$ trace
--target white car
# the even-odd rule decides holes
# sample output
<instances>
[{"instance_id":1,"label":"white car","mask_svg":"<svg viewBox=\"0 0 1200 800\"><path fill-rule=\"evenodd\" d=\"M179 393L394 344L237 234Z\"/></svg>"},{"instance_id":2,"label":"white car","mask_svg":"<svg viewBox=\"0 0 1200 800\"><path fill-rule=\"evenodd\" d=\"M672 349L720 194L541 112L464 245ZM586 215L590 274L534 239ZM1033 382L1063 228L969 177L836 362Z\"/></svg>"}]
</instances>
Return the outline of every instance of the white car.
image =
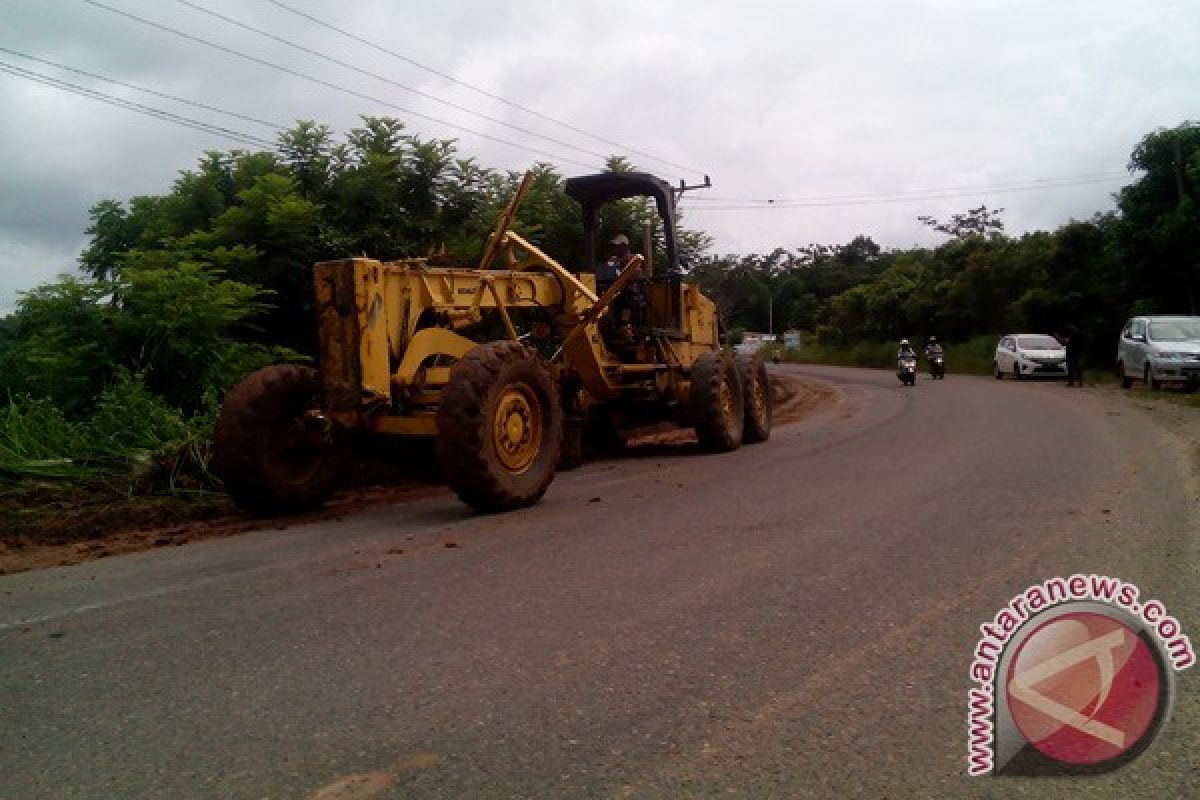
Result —
<instances>
[{"instance_id":1,"label":"white car","mask_svg":"<svg viewBox=\"0 0 1200 800\"><path fill-rule=\"evenodd\" d=\"M1067 375L1066 354L1063 344L1053 337L1045 334L1010 334L1000 338L995 352L993 364L993 375L998 380L1009 374L1017 380L1030 377L1063 377Z\"/></svg>"},{"instance_id":2,"label":"white car","mask_svg":"<svg viewBox=\"0 0 1200 800\"><path fill-rule=\"evenodd\" d=\"M1117 369L1122 388L1130 388L1134 379L1141 379L1153 389L1159 389L1163 382L1185 382L1191 385L1200 384L1200 316L1140 316L1131 318L1125 325L1118 340Z\"/></svg>"}]
</instances>

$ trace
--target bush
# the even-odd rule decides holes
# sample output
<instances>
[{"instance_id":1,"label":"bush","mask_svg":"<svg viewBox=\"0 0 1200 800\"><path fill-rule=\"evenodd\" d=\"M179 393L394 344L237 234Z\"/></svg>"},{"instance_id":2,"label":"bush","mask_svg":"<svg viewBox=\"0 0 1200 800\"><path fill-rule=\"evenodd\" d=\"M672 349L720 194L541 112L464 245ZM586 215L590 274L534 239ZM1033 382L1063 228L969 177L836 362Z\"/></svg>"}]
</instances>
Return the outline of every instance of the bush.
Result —
<instances>
[{"instance_id":1,"label":"bush","mask_svg":"<svg viewBox=\"0 0 1200 800\"><path fill-rule=\"evenodd\" d=\"M174 407L192 413L202 409L206 395L223 393L246 373L276 361L294 359L298 355L286 349L241 341L251 319L269 308L262 300L266 293L254 287L223 278L219 272L202 264L184 262L167 266L143 264L127 265L116 280L90 282L67 277L25 293L8 326L9 343L0 355L0 392L48 399L75 421L90 416L102 391L122 385L121 370L141 375L138 380Z\"/></svg>"},{"instance_id":2,"label":"bush","mask_svg":"<svg viewBox=\"0 0 1200 800\"><path fill-rule=\"evenodd\" d=\"M35 400L27 397L15 398L9 397L0 415L0 476L8 478L81 478L92 474L86 465L68 455L81 452L83 438L77 426L67 420L64 414L48 400Z\"/></svg>"},{"instance_id":3,"label":"bush","mask_svg":"<svg viewBox=\"0 0 1200 800\"><path fill-rule=\"evenodd\" d=\"M204 488L216 484L208 469L216 404L189 419L146 387L144 377L119 370L115 381L98 395L93 415L82 421L72 421L47 399L11 398L0 416L0 474L7 478L101 482L122 493L182 488Z\"/></svg>"},{"instance_id":4,"label":"bush","mask_svg":"<svg viewBox=\"0 0 1200 800\"><path fill-rule=\"evenodd\" d=\"M947 369L953 372L972 374L990 374L997 344L1001 336L994 334L982 334L971 338L964 342L945 345Z\"/></svg>"}]
</instances>

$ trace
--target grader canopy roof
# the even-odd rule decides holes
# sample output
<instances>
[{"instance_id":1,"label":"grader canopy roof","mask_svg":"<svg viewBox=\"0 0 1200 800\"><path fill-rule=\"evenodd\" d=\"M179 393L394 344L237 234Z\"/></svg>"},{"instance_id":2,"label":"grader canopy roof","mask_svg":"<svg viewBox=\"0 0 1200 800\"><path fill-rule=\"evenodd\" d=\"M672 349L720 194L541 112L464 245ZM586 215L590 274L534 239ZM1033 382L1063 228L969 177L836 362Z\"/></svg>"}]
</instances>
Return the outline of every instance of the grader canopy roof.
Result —
<instances>
[{"instance_id":1,"label":"grader canopy roof","mask_svg":"<svg viewBox=\"0 0 1200 800\"><path fill-rule=\"evenodd\" d=\"M599 209L603 205L616 200L638 197L653 198L664 227L664 237L670 271L675 272L679 268L676 240L674 197L671 185L650 173L629 172L625 173L606 173L570 178L565 181L565 193L581 204L586 241L586 257L589 265L594 266L596 262L596 239L599 229Z\"/></svg>"}]
</instances>

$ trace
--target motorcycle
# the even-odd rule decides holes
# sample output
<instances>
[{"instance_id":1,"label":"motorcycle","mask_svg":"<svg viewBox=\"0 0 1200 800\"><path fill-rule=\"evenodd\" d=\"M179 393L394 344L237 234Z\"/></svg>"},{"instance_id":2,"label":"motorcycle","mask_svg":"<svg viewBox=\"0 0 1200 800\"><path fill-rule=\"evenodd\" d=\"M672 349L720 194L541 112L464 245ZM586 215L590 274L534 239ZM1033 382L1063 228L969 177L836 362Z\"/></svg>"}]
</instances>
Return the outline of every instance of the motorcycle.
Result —
<instances>
[{"instance_id":1,"label":"motorcycle","mask_svg":"<svg viewBox=\"0 0 1200 800\"><path fill-rule=\"evenodd\" d=\"M944 355L936 354L929 357L929 370L931 379L944 379L945 375Z\"/></svg>"},{"instance_id":2,"label":"motorcycle","mask_svg":"<svg viewBox=\"0 0 1200 800\"><path fill-rule=\"evenodd\" d=\"M917 367L917 362L915 357L902 357L897 360L897 376L904 385L911 386L915 386Z\"/></svg>"}]
</instances>

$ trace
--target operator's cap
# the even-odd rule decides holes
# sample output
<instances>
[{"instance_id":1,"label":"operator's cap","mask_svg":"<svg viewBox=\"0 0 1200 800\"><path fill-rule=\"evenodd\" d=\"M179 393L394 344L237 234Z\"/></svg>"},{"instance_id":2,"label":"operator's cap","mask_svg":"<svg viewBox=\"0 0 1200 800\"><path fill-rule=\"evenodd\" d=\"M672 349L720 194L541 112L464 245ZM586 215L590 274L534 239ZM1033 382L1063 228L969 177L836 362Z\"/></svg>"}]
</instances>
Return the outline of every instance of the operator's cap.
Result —
<instances>
[{"instance_id":1,"label":"operator's cap","mask_svg":"<svg viewBox=\"0 0 1200 800\"><path fill-rule=\"evenodd\" d=\"M613 245L629 245L630 243L628 237L624 234L617 234L611 239L609 243Z\"/></svg>"}]
</instances>

